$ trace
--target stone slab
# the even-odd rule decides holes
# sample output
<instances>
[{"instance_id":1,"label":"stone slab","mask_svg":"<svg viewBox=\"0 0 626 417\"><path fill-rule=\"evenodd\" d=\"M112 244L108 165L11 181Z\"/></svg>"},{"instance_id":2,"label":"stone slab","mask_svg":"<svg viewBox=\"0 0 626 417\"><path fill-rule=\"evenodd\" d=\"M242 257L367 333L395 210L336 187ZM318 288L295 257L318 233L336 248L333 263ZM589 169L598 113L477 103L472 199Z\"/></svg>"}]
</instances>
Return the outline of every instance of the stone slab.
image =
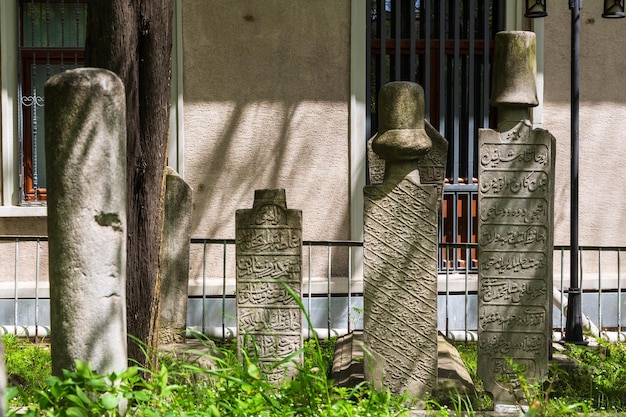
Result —
<instances>
[{"instance_id":1,"label":"stone slab","mask_svg":"<svg viewBox=\"0 0 626 417\"><path fill-rule=\"evenodd\" d=\"M418 397L434 389L437 365L436 347L437 327L437 203L438 191L436 185L421 185L405 178L396 183L388 181L378 186L365 187L364 266L364 341L368 353L364 370L366 379L378 387L385 385L395 395L405 392Z\"/></svg>"},{"instance_id":2,"label":"stone slab","mask_svg":"<svg viewBox=\"0 0 626 417\"><path fill-rule=\"evenodd\" d=\"M49 251L50 301L52 360L53 374L60 376L63 369L73 369L76 359L91 363L93 369L103 374L121 371L127 367L126 304L126 246L127 242L126 213L126 148L125 99L123 82L113 73L104 69L81 68L63 72L50 78L45 85L46 107L46 156Z\"/></svg>"},{"instance_id":3,"label":"stone slab","mask_svg":"<svg viewBox=\"0 0 626 417\"><path fill-rule=\"evenodd\" d=\"M257 359L270 381L279 384L292 375L295 369L289 361L279 368L272 365L289 358L297 362L302 362L302 354L297 352L303 347L302 330L302 311L293 295L301 298L302 274L301 270L302 260L302 211L287 209L285 191L280 189L256 190L252 209L236 210L236 287L237 309L237 342L240 353L246 352L251 357Z\"/></svg>"},{"instance_id":4,"label":"stone slab","mask_svg":"<svg viewBox=\"0 0 626 417\"><path fill-rule=\"evenodd\" d=\"M439 334L437 338L437 354L438 358L437 377L437 384L434 392L437 398L448 399L450 394L474 393L475 389L473 382L456 349L443 335ZM341 386L353 387L364 381L363 331L354 331L337 339L331 377L336 385Z\"/></svg>"},{"instance_id":5,"label":"stone slab","mask_svg":"<svg viewBox=\"0 0 626 417\"><path fill-rule=\"evenodd\" d=\"M161 282L159 316L159 344L176 343L184 343L186 332L189 272L189 260L192 210L192 189L172 168L167 167L165 171L165 185L164 220L161 262Z\"/></svg>"},{"instance_id":6,"label":"stone slab","mask_svg":"<svg viewBox=\"0 0 626 417\"><path fill-rule=\"evenodd\" d=\"M478 372L484 382L485 390L494 396L494 402L502 406L516 403L507 386L499 381L511 374L509 359L524 368L529 379L540 380L547 376L551 339L554 171L554 139L547 131L539 129L532 130L528 121L523 120L509 130L502 132L486 129L480 129L479 140L478 244L479 261L478 282Z\"/></svg>"}]
</instances>

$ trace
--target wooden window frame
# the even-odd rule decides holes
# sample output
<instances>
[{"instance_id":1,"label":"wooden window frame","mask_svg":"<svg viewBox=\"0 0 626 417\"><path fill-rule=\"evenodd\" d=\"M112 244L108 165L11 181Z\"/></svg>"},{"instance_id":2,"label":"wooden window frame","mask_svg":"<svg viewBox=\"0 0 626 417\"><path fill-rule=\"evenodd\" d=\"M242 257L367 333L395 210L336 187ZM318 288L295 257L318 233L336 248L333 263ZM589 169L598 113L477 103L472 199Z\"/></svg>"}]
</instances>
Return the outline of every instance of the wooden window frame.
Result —
<instances>
[{"instance_id":1,"label":"wooden window frame","mask_svg":"<svg viewBox=\"0 0 626 417\"><path fill-rule=\"evenodd\" d=\"M477 175L476 152L478 141L478 128L496 126L496 109L488 105L488 92L492 68L490 63L493 55L495 33L500 29L504 21L504 5L495 0L481 4L468 0L469 7L462 6L461 1L422 1L419 10L413 0L400 0L387 4L386 0L376 0L368 14L368 68L368 137L377 130L376 97L378 91L386 82L400 80L419 82L424 87L427 117L432 125L446 136L450 143L440 223L440 243L449 245L441 251L440 270L475 271L477 255L475 248L458 248L453 245L475 244L477 224Z\"/></svg>"},{"instance_id":2,"label":"wooden window frame","mask_svg":"<svg viewBox=\"0 0 626 417\"><path fill-rule=\"evenodd\" d=\"M25 105L22 101L24 97L33 97L32 72L33 65L65 65L72 67L84 65L84 48L70 47L36 47L24 46L24 34L23 29L24 9L31 3L59 3L71 6L75 4L87 4L87 0L20 0L18 17L19 37L19 68L20 100L18 104L21 115L19 122L21 135L20 142L20 168L21 172L20 191L20 203L32 203L43 202L47 201L47 192L45 188L36 187L34 171L33 147L34 131L32 122L33 108L37 103L33 101L32 105ZM38 96L43 97L43 91ZM45 107L41 106L41 112ZM42 125L37 129L43 129Z\"/></svg>"}]
</instances>

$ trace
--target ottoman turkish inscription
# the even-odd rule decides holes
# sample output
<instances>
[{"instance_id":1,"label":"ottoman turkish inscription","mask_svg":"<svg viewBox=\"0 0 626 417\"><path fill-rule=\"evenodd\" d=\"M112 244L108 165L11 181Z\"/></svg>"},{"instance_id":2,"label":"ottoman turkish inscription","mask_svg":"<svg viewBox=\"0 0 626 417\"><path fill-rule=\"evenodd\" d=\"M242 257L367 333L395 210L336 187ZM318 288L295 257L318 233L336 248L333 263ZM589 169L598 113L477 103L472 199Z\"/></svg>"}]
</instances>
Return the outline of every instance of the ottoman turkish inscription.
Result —
<instances>
[{"instance_id":1,"label":"ottoman turkish inscription","mask_svg":"<svg viewBox=\"0 0 626 417\"><path fill-rule=\"evenodd\" d=\"M236 223L237 335L239 349L245 349L249 356L257 358L269 380L276 383L280 383L291 377L295 369L292 362L275 367L276 362L281 361L296 353L302 346L302 313L290 290L300 298L301 292L301 275L302 215L301 211L287 209L284 189L271 189L269 190L256 190L253 209L236 210ZM301 355L295 355L294 360L302 362Z\"/></svg>"},{"instance_id":2,"label":"ottoman turkish inscription","mask_svg":"<svg viewBox=\"0 0 626 417\"><path fill-rule=\"evenodd\" d=\"M531 128L528 107L537 104L534 100L506 94L511 90L526 91L534 89L534 69L515 68L515 74L500 67L495 73L506 79L499 84L495 79L491 105L497 105L500 111L498 131L483 128L479 133L478 245L479 249L479 298L478 302L479 372L487 391L493 394L495 404L512 405L516 401L501 377L511 372L506 360L511 360L524 368L526 376L532 380L541 380L547 375L552 313L551 309L552 277L554 158L554 138L545 130ZM534 35L526 32L498 33L496 40L496 54L505 48L508 54L517 53L525 58L520 61L534 65ZM514 88L504 88L501 84L519 82L522 77L522 86ZM496 66L500 62L496 56Z\"/></svg>"},{"instance_id":3,"label":"ottoman turkish inscription","mask_svg":"<svg viewBox=\"0 0 626 417\"><path fill-rule=\"evenodd\" d=\"M447 141L433 129L425 125L424 116L423 90L418 84L406 82L392 82L382 87L379 99L379 132L370 143L372 148L385 162L383 184L365 187L364 230L364 321L365 378L376 386L388 388L394 394L408 393L421 398L435 387L437 371L437 246L438 209L447 153Z\"/></svg>"}]
</instances>

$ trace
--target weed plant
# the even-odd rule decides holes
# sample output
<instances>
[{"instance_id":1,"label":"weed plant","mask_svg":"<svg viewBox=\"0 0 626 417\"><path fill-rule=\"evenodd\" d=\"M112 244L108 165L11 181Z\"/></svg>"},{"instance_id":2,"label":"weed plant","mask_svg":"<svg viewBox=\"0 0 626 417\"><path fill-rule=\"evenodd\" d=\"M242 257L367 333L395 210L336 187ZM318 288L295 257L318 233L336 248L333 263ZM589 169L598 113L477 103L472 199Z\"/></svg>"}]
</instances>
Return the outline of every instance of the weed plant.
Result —
<instances>
[{"instance_id":1,"label":"weed plant","mask_svg":"<svg viewBox=\"0 0 626 417\"><path fill-rule=\"evenodd\" d=\"M612 343L602 339L597 339L597 347L573 345L566 345L565 355L575 362L566 368L554 368L552 373L558 376L553 385L553 397L575 399L588 405L589 408L600 411L621 412L626 411L626 345L620 342Z\"/></svg>"},{"instance_id":2,"label":"weed plant","mask_svg":"<svg viewBox=\"0 0 626 417\"><path fill-rule=\"evenodd\" d=\"M20 386L28 392L32 392L36 389L43 389L46 385L45 381L51 374L51 358L49 345L45 343L30 343L11 334L7 334L2 337L5 351L4 357L8 378L10 384Z\"/></svg>"},{"instance_id":3,"label":"weed plant","mask_svg":"<svg viewBox=\"0 0 626 417\"><path fill-rule=\"evenodd\" d=\"M431 410L431 416L472 415L493 408L486 395L480 393L482 386L476 373L476 344L458 344L457 348L479 391L478 398L455 395L446 407L431 399L417 400L406 396L394 397L386 391L377 391L362 383L355 388L335 387L329 376L334 352L334 340L321 342L314 338L306 342L302 351L304 358L293 379L277 386L268 382L257 362L244 354L242 361L233 342L218 345L206 340L207 361L192 363L169 354L159 354L159 364L151 364L150 369L131 367L123 372L100 375L83 362L76 362L75 369L64 371L61 377L51 376L50 351L46 344L25 342L13 336L4 336L7 373L21 376L20 384L11 379L7 397L11 398L9 416L89 417L94 416L236 416L408 416L413 409ZM529 404L525 414L529 417L563 416L600 411L624 413L626 409L626 353L625 344L600 341L597 349L568 345L565 352L577 365L565 368L551 367L549 379L541 384L532 384L525 378L524 370L512 364L520 403Z\"/></svg>"},{"instance_id":4,"label":"weed plant","mask_svg":"<svg viewBox=\"0 0 626 417\"><path fill-rule=\"evenodd\" d=\"M305 358L294 378L278 386L267 381L258 364L244 354L243 361L239 358L234 344L224 344L218 347L207 341L205 350L211 353L210 359L211 367L176 359L171 355L160 355L158 365L148 369L133 366L123 372L103 375L94 372L88 364L77 361L74 370L64 370L62 377L50 376L49 370L43 387L28 389L12 386L9 391L11 406L8 416L88 417L95 416L314 416L407 416L409 412L408 397L392 397L388 392L372 390L364 384L351 388L335 387L329 377L334 342L321 343L313 338L305 344L303 351ZM32 374L26 374L25 379L40 378ZM47 350L33 345L33 349Z\"/></svg>"},{"instance_id":5,"label":"weed plant","mask_svg":"<svg viewBox=\"0 0 626 417\"><path fill-rule=\"evenodd\" d=\"M603 412L626 413L626 345L622 343L612 343L605 340L597 340L598 347L591 347L566 344L563 352L570 362L568 366L559 365L555 362L551 362L548 379L540 383L531 383L526 377L522 368L512 363L508 364L514 371L515 381L508 381L509 384L514 384L519 396L518 403L527 405L525 415L534 417L551 416L586 415L591 412ZM477 358L476 343L461 343L456 346L465 365L476 386L479 397L474 409L484 411L492 408L485 394L481 394L482 384L477 374Z\"/></svg>"}]
</instances>

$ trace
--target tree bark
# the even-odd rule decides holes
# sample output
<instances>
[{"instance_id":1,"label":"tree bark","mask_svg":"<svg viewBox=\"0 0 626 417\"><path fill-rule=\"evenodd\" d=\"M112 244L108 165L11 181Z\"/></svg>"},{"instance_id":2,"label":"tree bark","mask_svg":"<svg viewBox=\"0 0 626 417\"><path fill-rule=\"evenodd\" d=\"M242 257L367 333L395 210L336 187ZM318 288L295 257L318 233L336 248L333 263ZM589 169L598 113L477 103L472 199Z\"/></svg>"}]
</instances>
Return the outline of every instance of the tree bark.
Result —
<instances>
[{"instance_id":1,"label":"tree bark","mask_svg":"<svg viewBox=\"0 0 626 417\"><path fill-rule=\"evenodd\" d=\"M128 334L138 339L152 353L156 351L157 343L160 288L160 258L163 221L164 171L166 165L169 119L173 0L90 0L88 6L85 54L87 66L106 68L116 73L123 81L126 92L127 155L128 233L127 258L127 322ZM154 358L145 356L141 346L129 338L128 351L129 359L143 365Z\"/></svg>"}]
</instances>

